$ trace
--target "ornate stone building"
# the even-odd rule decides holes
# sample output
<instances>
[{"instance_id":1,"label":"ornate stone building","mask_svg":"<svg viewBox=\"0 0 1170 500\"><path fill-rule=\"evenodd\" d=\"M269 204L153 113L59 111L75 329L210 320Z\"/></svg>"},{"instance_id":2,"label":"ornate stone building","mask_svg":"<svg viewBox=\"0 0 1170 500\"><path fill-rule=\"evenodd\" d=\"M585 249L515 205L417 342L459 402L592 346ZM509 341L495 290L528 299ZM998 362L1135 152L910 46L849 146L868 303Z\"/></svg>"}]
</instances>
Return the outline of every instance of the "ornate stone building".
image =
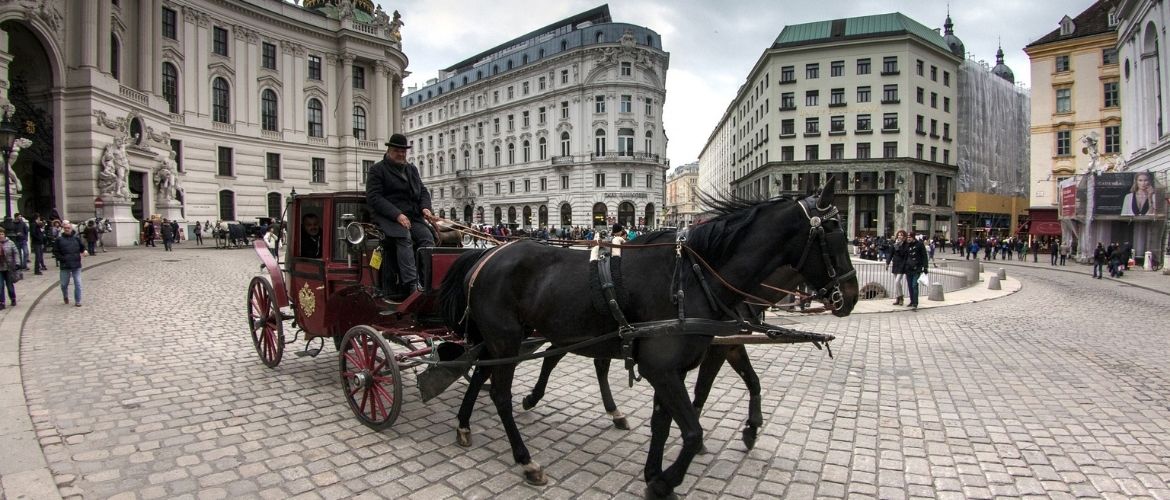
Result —
<instances>
[{"instance_id":1,"label":"ornate stone building","mask_svg":"<svg viewBox=\"0 0 1170 500\"><path fill-rule=\"evenodd\" d=\"M302 6L279 0L16 0L0 3L0 84L22 136L32 141L13 164L23 189L16 197L18 210L81 220L95 215L95 197L118 227L107 244L131 245L140 219L156 214L189 222L223 219L255 222L258 217L279 217L288 193L362 189L362 162L381 158L383 141L401 126L401 81L408 60L401 50L400 18L384 12L369 0L305 0Z\"/></svg>"},{"instance_id":2,"label":"ornate stone building","mask_svg":"<svg viewBox=\"0 0 1170 500\"><path fill-rule=\"evenodd\" d=\"M662 50L660 35L645 27L613 22L607 6L601 6L512 39L443 70L438 78L402 97L407 134L413 146L408 159L417 165L432 194L433 206L438 214L465 221L525 228L606 225L618 221L626 225L655 226L661 222L665 176L668 165L662 115L669 55Z\"/></svg>"},{"instance_id":3,"label":"ornate stone building","mask_svg":"<svg viewBox=\"0 0 1170 500\"><path fill-rule=\"evenodd\" d=\"M666 183L666 201L664 217L664 224L680 228L690 225L698 218L702 208L698 198L699 191L698 186L699 162L695 162L680 166L669 173Z\"/></svg>"}]
</instances>

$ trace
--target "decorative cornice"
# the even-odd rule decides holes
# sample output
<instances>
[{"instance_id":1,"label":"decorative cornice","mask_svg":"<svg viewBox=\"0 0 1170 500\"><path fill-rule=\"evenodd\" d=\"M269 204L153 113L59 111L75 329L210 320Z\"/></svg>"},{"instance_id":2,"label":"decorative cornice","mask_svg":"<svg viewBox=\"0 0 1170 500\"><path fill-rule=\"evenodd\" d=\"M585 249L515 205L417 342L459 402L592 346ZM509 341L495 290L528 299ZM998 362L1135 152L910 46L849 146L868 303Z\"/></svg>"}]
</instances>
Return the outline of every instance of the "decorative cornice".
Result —
<instances>
[{"instance_id":1,"label":"decorative cornice","mask_svg":"<svg viewBox=\"0 0 1170 500\"><path fill-rule=\"evenodd\" d=\"M210 63L207 67L208 73L212 76L225 76L234 80L235 73L234 68L230 64L220 61Z\"/></svg>"},{"instance_id":2,"label":"decorative cornice","mask_svg":"<svg viewBox=\"0 0 1170 500\"><path fill-rule=\"evenodd\" d=\"M184 22L188 23L197 24L198 22L198 17L201 12L200 11L189 6L183 6L182 9Z\"/></svg>"},{"instance_id":3,"label":"decorative cornice","mask_svg":"<svg viewBox=\"0 0 1170 500\"><path fill-rule=\"evenodd\" d=\"M99 110L94 113L98 124L110 129L125 133L126 131L126 119L122 117L115 119L110 119L104 110Z\"/></svg>"},{"instance_id":4,"label":"decorative cornice","mask_svg":"<svg viewBox=\"0 0 1170 500\"><path fill-rule=\"evenodd\" d=\"M281 80L277 76L270 74L265 74L258 77L257 78L258 87L262 88L266 86L272 87L278 90L282 90L282 84Z\"/></svg>"}]
</instances>

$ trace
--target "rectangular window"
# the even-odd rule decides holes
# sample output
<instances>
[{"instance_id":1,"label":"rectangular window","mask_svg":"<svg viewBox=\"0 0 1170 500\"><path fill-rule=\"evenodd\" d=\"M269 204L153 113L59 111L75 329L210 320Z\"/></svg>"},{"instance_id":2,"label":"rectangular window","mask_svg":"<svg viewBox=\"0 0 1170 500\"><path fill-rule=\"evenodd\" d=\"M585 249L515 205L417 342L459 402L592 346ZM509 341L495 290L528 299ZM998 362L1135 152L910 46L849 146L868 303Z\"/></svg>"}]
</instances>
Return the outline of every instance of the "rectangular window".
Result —
<instances>
[{"instance_id":1,"label":"rectangular window","mask_svg":"<svg viewBox=\"0 0 1170 500\"><path fill-rule=\"evenodd\" d=\"M265 180L281 180L280 163L280 153L266 153L266 173Z\"/></svg>"},{"instance_id":2,"label":"rectangular window","mask_svg":"<svg viewBox=\"0 0 1170 500\"><path fill-rule=\"evenodd\" d=\"M925 104L925 90L921 87L916 87L916 102L919 104Z\"/></svg>"},{"instance_id":3,"label":"rectangular window","mask_svg":"<svg viewBox=\"0 0 1170 500\"><path fill-rule=\"evenodd\" d=\"M844 72L844 67L845 63L842 59L842 61L835 61L831 62L831 68L830 77L838 77L843 76Z\"/></svg>"},{"instance_id":4,"label":"rectangular window","mask_svg":"<svg viewBox=\"0 0 1170 500\"><path fill-rule=\"evenodd\" d=\"M923 173L914 173L913 196L913 203L919 205L925 205L927 202L927 193L929 174Z\"/></svg>"},{"instance_id":5,"label":"rectangular window","mask_svg":"<svg viewBox=\"0 0 1170 500\"><path fill-rule=\"evenodd\" d=\"M930 69L930 77L931 81L933 81L937 82L937 67L932 65Z\"/></svg>"},{"instance_id":6,"label":"rectangular window","mask_svg":"<svg viewBox=\"0 0 1170 500\"><path fill-rule=\"evenodd\" d=\"M794 93L792 92L781 93L781 101L780 110L783 111L790 110L794 110L795 106Z\"/></svg>"},{"instance_id":7,"label":"rectangular window","mask_svg":"<svg viewBox=\"0 0 1170 500\"><path fill-rule=\"evenodd\" d=\"M943 80L944 86L950 87L950 75L949 71L944 71L943 74Z\"/></svg>"},{"instance_id":8,"label":"rectangular window","mask_svg":"<svg viewBox=\"0 0 1170 500\"><path fill-rule=\"evenodd\" d=\"M1119 96L1119 86L1118 82L1107 82L1103 84L1104 88L1104 107L1109 108L1117 107L1120 105Z\"/></svg>"},{"instance_id":9,"label":"rectangular window","mask_svg":"<svg viewBox=\"0 0 1170 500\"><path fill-rule=\"evenodd\" d=\"M857 89L857 102L862 103L871 102L871 88L868 86L859 86Z\"/></svg>"},{"instance_id":10,"label":"rectangular window","mask_svg":"<svg viewBox=\"0 0 1170 500\"><path fill-rule=\"evenodd\" d=\"M830 133L845 133L845 118L842 114L838 116L832 116L830 119Z\"/></svg>"},{"instance_id":11,"label":"rectangular window","mask_svg":"<svg viewBox=\"0 0 1170 500\"><path fill-rule=\"evenodd\" d=\"M493 103L498 105L499 101L499 92L500 91L497 90L493 91Z\"/></svg>"},{"instance_id":12,"label":"rectangular window","mask_svg":"<svg viewBox=\"0 0 1170 500\"><path fill-rule=\"evenodd\" d=\"M857 143L856 148L856 159L870 159L871 155L871 147L870 143Z\"/></svg>"},{"instance_id":13,"label":"rectangular window","mask_svg":"<svg viewBox=\"0 0 1170 500\"><path fill-rule=\"evenodd\" d=\"M790 83L795 82L794 66L785 66L781 68L781 75L779 83Z\"/></svg>"},{"instance_id":14,"label":"rectangular window","mask_svg":"<svg viewBox=\"0 0 1170 500\"><path fill-rule=\"evenodd\" d=\"M898 103L900 102L898 96L898 84L892 84L890 85L883 85L883 93L882 102L883 104Z\"/></svg>"},{"instance_id":15,"label":"rectangular window","mask_svg":"<svg viewBox=\"0 0 1170 500\"><path fill-rule=\"evenodd\" d=\"M180 173L184 172L182 148L182 143L180 140L172 139L169 141L174 157L176 171Z\"/></svg>"},{"instance_id":16,"label":"rectangular window","mask_svg":"<svg viewBox=\"0 0 1170 500\"><path fill-rule=\"evenodd\" d=\"M310 55L308 58L308 78L314 80L321 80L321 57L316 55Z\"/></svg>"},{"instance_id":17,"label":"rectangular window","mask_svg":"<svg viewBox=\"0 0 1170 500\"><path fill-rule=\"evenodd\" d=\"M225 29L217 26L213 28L213 50L215 54L221 55L226 57L229 55L228 50L228 31Z\"/></svg>"},{"instance_id":18,"label":"rectangular window","mask_svg":"<svg viewBox=\"0 0 1170 500\"><path fill-rule=\"evenodd\" d=\"M872 130L871 119L871 114L858 114L857 117L857 126L856 128L858 132L867 132Z\"/></svg>"},{"instance_id":19,"label":"rectangular window","mask_svg":"<svg viewBox=\"0 0 1170 500\"><path fill-rule=\"evenodd\" d=\"M936 176L936 193L935 202L937 206L948 207L950 206L950 197L949 195L951 178L944 176Z\"/></svg>"},{"instance_id":20,"label":"rectangular window","mask_svg":"<svg viewBox=\"0 0 1170 500\"><path fill-rule=\"evenodd\" d=\"M162 10L162 35L167 38L174 40L177 40L177 14L174 9L163 7Z\"/></svg>"},{"instance_id":21,"label":"rectangular window","mask_svg":"<svg viewBox=\"0 0 1170 500\"><path fill-rule=\"evenodd\" d=\"M621 187L633 187L633 173L621 173L620 184Z\"/></svg>"},{"instance_id":22,"label":"rectangular window","mask_svg":"<svg viewBox=\"0 0 1170 500\"><path fill-rule=\"evenodd\" d=\"M524 192L530 192L531 190L531 180L529 179L524 179L523 184L523 188Z\"/></svg>"},{"instance_id":23,"label":"rectangular window","mask_svg":"<svg viewBox=\"0 0 1170 500\"><path fill-rule=\"evenodd\" d=\"M887 56L883 58L883 62L882 75L894 75L899 74L898 65L898 56Z\"/></svg>"},{"instance_id":24,"label":"rectangular window","mask_svg":"<svg viewBox=\"0 0 1170 500\"><path fill-rule=\"evenodd\" d=\"M653 188L654 182L654 174L647 174L646 177L646 188L649 189Z\"/></svg>"},{"instance_id":25,"label":"rectangular window","mask_svg":"<svg viewBox=\"0 0 1170 500\"><path fill-rule=\"evenodd\" d=\"M230 177L234 175L233 152L232 148L228 147L218 146L217 163L218 169L217 174L220 176L226 176Z\"/></svg>"},{"instance_id":26,"label":"rectangular window","mask_svg":"<svg viewBox=\"0 0 1170 500\"><path fill-rule=\"evenodd\" d=\"M527 128L530 126L530 112L528 111L523 111L522 114L522 127Z\"/></svg>"},{"instance_id":27,"label":"rectangular window","mask_svg":"<svg viewBox=\"0 0 1170 500\"><path fill-rule=\"evenodd\" d=\"M597 95L595 98L595 113L605 113L606 109L605 108L605 97L601 95Z\"/></svg>"},{"instance_id":28,"label":"rectangular window","mask_svg":"<svg viewBox=\"0 0 1170 500\"><path fill-rule=\"evenodd\" d=\"M830 159L837 160L844 160L844 144L837 143L830 145Z\"/></svg>"},{"instance_id":29,"label":"rectangular window","mask_svg":"<svg viewBox=\"0 0 1170 500\"><path fill-rule=\"evenodd\" d=\"M916 125L915 132L920 135L926 135L924 124L924 117L921 115L916 115Z\"/></svg>"},{"instance_id":30,"label":"rectangular window","mask_svg":"<svg viewBox=\"0 0 1170 500\"><path fill-rule=\"evenodd\" d=\"M934 138L938 138L939 137L937 131L937 123L938 123L936 119L931 119L930 122L930 136Z\"/></svg>"},{"instance_id":31,"label":"rectangular window","mask_svg":"<svg viewBox=\"0 0 1170 500\"><path fill-rule=\"evenodd\" d=\"M924 61L920 60L916 60L916 74L919 76L924 76L924 68L925 66Z\"/></svg>"},{"instance_id":32,"label":"rectangular window","mask_svg":"<svg viewBox=\"0 0 1170 500\"><path fill-rule=\"evenodd\" d=\"M897 155L897 142L893 141L888 141L883 143L883 158L895 158Z\"/></svg>"},{"instance_id":33,"label":"rectangular window","mask_svg":"<svg viewBox=\"0 0 1170 500\"><path fill-rule=\"evenodd\" d=\"M526 81L522 83L522 95L526 96L529 95L530 90L530 86L529 82Z\"/></svg>"},{"instance_id":34,"label":"rectangular window","mask_svg":"<svg viewBox=\"0 0 1170 500\"><path fill-rule=\"evenodd\" d=\"M819 145L806 145L805 160L819 160Z\"/></svg>"},{"instance_id":35,"label":"rectangular window","mask_svg":"<svg viewBox=\"0 0 1170 500\"><path fill-rule=\"evenodd\" d=\"M819 63L810 63L806 65L806 79L814 79L819 78Z\"/></svg>"},{"instance_id":36,"label":"rectangular window","mask_svg":"<svg viewBox=\"0 0 1170 500\"><path fill-rule=\"evenodd\" d=\"M484 187L483 183L478 183L477 186L478 195L483 197L484 193Z\"/></svg>"},{"instance_id":37,"label":"rectangular window","mask_svg":"<svg viewBox=\"0 0 1170 500\"><path fill-rule=\"evenodd\" d=\"M830 106L843 106L846 104L844 96L845 94L845 88L838 88L836 89L831 89L831 93Z\"/></svg>"},{"instance_id":38,"label":"rectangular window","mask_svg":"<svg viewBox=\"0 0 1170 500\"><path fill-rule=\"evenodd\" d=\"M268 69L274 70L277 68L276 55L276 47L273 43L263 42L262 47L262 67Z\"/></svg>"},{"instance_id":39,"label":"rectangular window","mask_svg":"<svg viewBox=\"0 0 1170 500\"><path fill-rule=\"evenodd\" d=\"M1102 50L1102 65L1113 65L1118 64L1118 53L1116 47L1110 47Z\"/></svg>"},{"instance_id":40,"label":"rectangular window","mask_svg":"<svg viewBox=\"0 0 1170 500\"><path fill-rule=\"evenodd\" d=\"M565 190L569 189L569 176L567 175L562 175L561 178L561 190Z\"/></svg>"},{"instance_id":41,"label":"rectangular window","mask_svg":"<svg viewBox=\"0 0 1170 500\"><path fill-rule=\"evenodd\" d=\"M510 179L509 184L509 193L515 193L516 191L515 185L515 181Z\"/></svg>"},{"instance_id":42,"label":"rectangular window","mask_svg":"<svg viewBox=\"0 0 1170 500\"><path fill-rule=\"evenodd\" d=\"M944 123L943 126L943 139L945 140L949 140L951 139L950 134L950 124L948 123Z\"/></svg>"},{"instance_id":43,"label":"rectangular window","mask_svg":"<svg viewBox=\"0 0 1170 500\"><path fill-rule=\"evenodd\" d=\"M871 70L871 63L869 58L861 58L857 60L857 75L865 75L870 74Z\"/></svg>"},{"instance_id":44,"label":"rectangular window","mask_svg":"<svg viewBox=\"0 0 1170 500\"><path fill-rule=\"evenodd\" d=\"M1104 129L1104 153L1110 154L1121 153L1121 146L1120 125L1116 125L1114 126L1106 126Z\"/></svg>"},{"instance_id":45,"label":"rectangular window","mask_svg":"<svg viewBox=\"0 0 1170 500\"><path fill-rule=\"evenodd\" d=\"M783 146L781 149L781 161L785 161L789 162L794 161L794 146Z\"/></svg>"},{"instance_id":46,"label":"rectangular window","mask_svg":"<svg viewBox=\"0 0 1170 500\"><path fill-rule=\"evenodd\" d=\"M514 116L513 114L509 114L508 116L507 114L507 130L509 131L513 131L514 129ZM440 145L441 147L441 142Z\"/></svg>"},{"instance_id":47,"label":"rectangular window","mask_svg":"<svg viewBox=\"0 0 1170 500\"><path fill-rule=\"evenodd\" d=\"M815 117L811 117L806 119L806 126L805 133L806 135L813 134L820 134L819 125L819 118Z\"/></svg>"},{"instance_id":48,"label":"rectangular window","mask_svg":"<svg viewBox=\"0 0 1170 500\"><path fill-rule=\"evenodd\" d=\"M632 96L628 95L622 95L620 98L620 107L619 111L622 113L632 113Z\"/></svg>"},{"instance_id":49,"label":"rectangular window","mask_svg":"<svg viewBox=\"0 0 1170 500\"><path fill-rule=\"evenodd\" d=\"M645 116L650 117L654 116L653 109L653 98L645 98Z\"/></svg>"},{"instance_id":50,"label":"rectangular window","mask_svg":"<svg viewBox=\"0 0 1170 500\"><path fill-rule=\"evenodd\" d=\"M620 72L621 76L628 77L632 75L632 62L621 62L620 68Z\"/></svg>"},{"instance_id":51,"label":"rectangular window","mask_svg":"<svg viewBox=\"0 0 1170 500\"><path fill-rule=\"evenodd\" d=\"M354 65L352 68L352 82L353 88L358 89L365 89L365 68L361 66Z\"/></svg>"},{"instance_id":52,"label":"rectangular window","mask_svg":"<svg viewBox=\"0 0 1170 500\"><path fill-rule=\"evenodd\" d=\"M562 70L561 73L561 84L568 84L569 82L569 71L567 70Z\"/></svg>"},{"instance_id":53,"label":"rectangular window","mask_svg":"<svg viewBox=\"0 0 1170 500\"><path fill-rule=\"evenodd\" d=\"M560 107L560 115L561 119L569 119L569 105L568 101L562 101Z\"/></svg>"},{"instance_id":54,"label":"rectangular window","mask_svg":"<svg viewBox=\"0 0 1170 500\"><path fill-rule=\"evenodd\" d=\"M512 86L508 86L507 89L507 99L509 99L510 100L514 98L514 87Z\"/></svg>"},{"instance_id":55,"label":"rectangular window","mask_svg":"<svg viewBox=\"0 0 1170 500\"><path fill-rule=\"evenodd\" d=\"M937 109L938 94L934 92L930 92L930 104L931 108Z\"/></svg>"},{"instance_id":56,"label":"rectangular window","mask_svg":"<svg viewBox=\"0 0 1170 500\"><path fill-rule=\"evenodd\" d=\"M819 90L810 90L806 92L806 106L817 106L819 97Z\"/></svg>"},{"instance_id":57,"label":"rectangular window","mask_svg":"<svg viewBox=\"0 0 1170 500\"><path fill-rule=\"evenodd\" d=\"M361 172L363 184L367 182L369 173L375 163L373 160L363 160L362 163L362 172ZM480 194L482 195L482 184Z\"/></svg>"},{"instance_id":58,"label":"rectangular window","mask_svg":"<svg viewBox=\"0 0 1170 500\"><path fill-rule=\"evenodd\" d=\"M894 131L898 130L898 113L885 113L883 116L883 131Z\"/></svg>"},{"instance_id":59,"label":"rectangular window","mask_svg":"<svg viewBox=\"0 0 1170 500\"><path fill-rule=\"evenodd\" d=\"M495 182L494 185L494 190L496 195L502 194L501 193L501 183L499 182Z\"/></svg>"},{"instance_id":60,"label":"rectangular window","mask_svg":"<svg viewBox=\"0 0 1170 500\"><path fill-rule=\"evenodd\" d=\"M538 124L543 125L546 123L546 108L542 106L538 108Z\"/></svg>"},{"instance_id":61,"label":"rectangular window","mask_svg":"<svg viewBox=\"0 0 1170 500\"><path fill-rule=\"evenodd\" d=\"M539 186L540 191L547 191L547 178L543 177L542 176L539 180Z\"/></svg>"},{"instance_id":62,"label":"rectangular window","mask_svg":"<svg viewBox=\"0 0 1170 500\"><path fill-rule=\"evenodd\" d=\"M950 163L950 150L944 150L943 153L943 163L949 165Z\"/></svg>"},{"instance_id":63,"label":"rectangular window","mask_svg":"<svg viewBox=\"0 0 1170 500\"><path fill-rule=\"evenodd\" d=\"M944 97L943 100L943 106L944 112L950 113L950 107L951 99L948 97Z\"/></svg>"},{"instance_id":64,"label":"rectangular window","mask_svg":"<svg viewBox=\"0 0 1170 500\"><path fill-rule=\"evenodd\" d=\"M1071 147L1071 131L1067 130L1056 131L1056 156L1069 156L1072 154Z\"/></svg>"},{"instance_id":65,"label":"rectangular window","mask_svg":"<svg viewBox=\"0 0 1170 500\"><path fill-rule=\"evenodd\" d=\"M595 187L605 187L605 173L595 173Z\"/></svg>"},{"instance_id":66,"label":"rectangular window","mask_svg":"<svg viewBox=\"0 0 1170 500\"><path fill-rule=\"evenodd\" d=\"M311 168L312 182L317 183L326 183L325 158L312 158L311 163Z\"/></svg>"},{"instance_id":67,"label":"rectangular window","mask_svg":"<svg viewBox=\"0 0 1170 500\"><path fill-rule=\"evenodd\" d=\"M1071 96L1071 88L1062 88L1056 90L1056 113L1068 113L1072 111Z\"/></svg>"},{"instance_id":68,"label":"rectangular window","mask_svg":"<svg viewBox=\"0 0 1170 500\"><path fill-rule=\"evenodd\" d=\"M544 91L546 88L546 77L539 77L538 80L538 91Z\"/></svg>"},{"instance_id":69,"label":"rectangular window","mask_svg":"<svg viewBox=\"0 0 1170 500\"><path fill-rule=\"evenodd\" d=\"M1055 71L1059 73L1060 72L1066 72L1071 70L1070 62L1070 55L1058 55L1055 59Z\"/></svg>"},{"instance_id":70,"label":"rectangular window","mask_svg":"<svg viewBox=\"0 0 1170 500\"><path fill-rule=\"evenodd\" d=\"M784 119L781 123L781 132L780 137L790 137L795 135L794 126L794 119Z\"/></svg>"},{"instance_id":71,"label":"rectangular window","mask_svg":"<svg viewBox=\"0 0 1170 500\"><path fill-rule=\"evenodd\" d=\"M493 123L494 131L495 135L500 133L500 120L498 117L493 119Z\"/></svg>"}]
</instances>

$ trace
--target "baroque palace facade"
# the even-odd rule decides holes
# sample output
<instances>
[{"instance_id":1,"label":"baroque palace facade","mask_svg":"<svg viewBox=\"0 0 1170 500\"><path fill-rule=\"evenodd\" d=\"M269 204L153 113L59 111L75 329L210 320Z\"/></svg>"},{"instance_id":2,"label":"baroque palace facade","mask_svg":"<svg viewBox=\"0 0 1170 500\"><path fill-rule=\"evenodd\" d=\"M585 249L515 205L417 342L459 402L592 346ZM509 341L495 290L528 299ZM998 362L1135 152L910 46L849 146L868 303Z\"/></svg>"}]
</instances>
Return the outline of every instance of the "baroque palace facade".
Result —
<instances>
[{"instance_id":1,"label":"baroque palace facade","mask_svg":"<svg viewBox=\"0 0 1170 500\"><path fill-rule=\"evenodd\" d=\"M461 221L531 229L542 227L600 226L620 222L628 226L658 226L663 215L665 173L669 166L662 117L669 55L662 50L660 36L649 28L612 21L607 4L530 32L444 69L438 77L419 89L410 89L402 99L407 136L412 146L408 160L417 165L431 192L435 213Z\"/></svg>"},{"instance_id":2,"label":"baroque palace facade","mask_svg":"<svg viewBox=\"0 0 1170 500\"><path fill-rule=\"evenodd\" d=\"M0 88L25 145L12 167L21 187L11 195L16 211L76 219L92 218L99 209L116 224L106 244L127 245L135 241L140 220L156 215L187 221L237 220L255 222L258 217L279 217L289 193L364 189L361 166L382 157L382 142L400 128L402 81L408 58L401 52L400 19L374 7L372 0L306 0L300 5L279 0L14 0L0 4Z\"/></svg>"}]
</instances>

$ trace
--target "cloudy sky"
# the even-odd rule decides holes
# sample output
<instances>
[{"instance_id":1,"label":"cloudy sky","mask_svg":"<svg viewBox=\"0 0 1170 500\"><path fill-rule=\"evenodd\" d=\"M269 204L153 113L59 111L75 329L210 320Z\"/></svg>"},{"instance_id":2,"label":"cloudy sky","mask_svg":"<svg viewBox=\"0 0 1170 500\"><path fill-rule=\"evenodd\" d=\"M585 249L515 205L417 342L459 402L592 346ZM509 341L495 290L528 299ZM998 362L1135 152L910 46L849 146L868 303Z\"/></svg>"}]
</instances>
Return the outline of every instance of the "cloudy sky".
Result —
<instances>
[{"instance_id":1,"label":"cloudy sky","mask_svg":"<svg viewBox=\"0 0 1170 500\"><path fill-rule=\"evenodd\" d=\"M763 51L770 46L785 25L899 11L929 27L941 28L947 13L947 2L922 0L824 0L812 1L772 0L615 0L608 2L613 20L645 26L661 34L664 48L670 55L663 125L670 140L667 153L674 167L694 161L732 98ZM398 9L403 17L403 49L410 60L407 87L437 76L438 70L527 32L603 4L603 0L497 0L490 2L467 0L406 0L393 3L377 0L388 13ZM1057 28L1059 20L1068 13L1072 18L1092 4L1093 0L981 0L955 3L949 8L958 35L975 58L994 63L997 44L1002 43L1008 64L1025 86L1030 84L1029 65L1023 46Z\"/></svg>"}]
</instances>

